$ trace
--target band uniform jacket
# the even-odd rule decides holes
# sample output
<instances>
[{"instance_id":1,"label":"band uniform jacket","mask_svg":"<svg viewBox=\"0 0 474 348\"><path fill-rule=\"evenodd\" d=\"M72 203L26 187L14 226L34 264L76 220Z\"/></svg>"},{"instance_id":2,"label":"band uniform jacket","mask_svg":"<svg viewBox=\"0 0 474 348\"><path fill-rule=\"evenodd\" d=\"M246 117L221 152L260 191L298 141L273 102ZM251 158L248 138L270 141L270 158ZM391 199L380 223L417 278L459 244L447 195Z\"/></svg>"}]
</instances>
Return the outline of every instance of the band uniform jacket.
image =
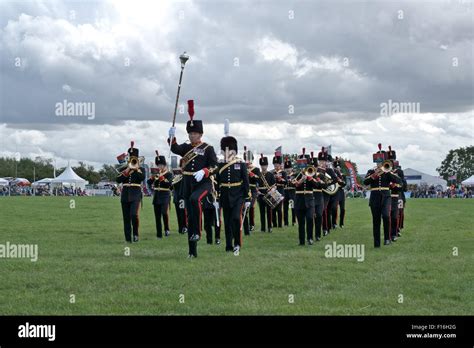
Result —
<instances>
[{"instance_id":1,"label":"band uniform jacket","mask_svg":"<svg viewBox=\"0 0 474 348\"><path fill-rule=\"evenodd\" d=\"M140 201L142 198L142 189L141 184L145 178L144 171L144 167L139 167L138 171L132 170L127 177L123 172L118 175L116 179L117 183L123 184L122 187L121 198L121 202L125 203L128 202Z\"/></svg>"},{"instance_id":2,"label":"band uniform jacket","mask_svg":"<svg viewBox=\"0 0 474 348\"><path fill-rule=\"evenodd\" d=\"M281 171L273 171L273 173L275 177L275 181L277 188L278 192L280 192L283 196L284 194L284 190L287 183L287 173L283 170L279 170Z\"/></svg>"},{"instance_id":3,"label":"band uniform jacket","mask_svg":"<svg viewBox=\"0 0 474 348\"><path fill-rule=\"evenodd\" d=\"M275 184L275 178L273 173L269 171L268 170L265 174L265 176L261 171L258 181L258 191L262 194L266 194L267 192L267 188L264 184L264 180L262 179L263 175L266 180L270 188L271 187Z\"/></svg>"},{"instance_id":4,"label":"band uniform jacket","mask_svg":"<svg viewBox=\"0 0 474 348\"><path fill-rule=\"evenodd\" d=\"M174 137L171 147L172 152L182 157L191 151L198 156L186 163L183 169L182 190L182 196L187 199L189 197L196 187L206 184L210 186L210 180L209 176L214 172L217 167L217 158L213 147L204 142L194 146L189 143L177 144ZM201 181L197 182L193 176L194 172L204 169L205 175Z\"/></svg>"},{"instance_id":5,"label":"band uniform jacket","mask_svg":"<svg viewBox=\"0 0 474 348\"><path fill-rule=\"evenodd\" d=\"M253 195L255 196L257 193L257 188L261 174L260 169L256 167L252 167L250 170L247 168L249 176L249 183L250 189Z\"/></svg>"},{"instance_id":6,"label":"band uniform jacket","mask_svg":"<svg viewBox=\"0 0 474 348\"><path fill-rule=\"evenodd\" d=\"M367 173L365 179L363 181L365 185L370 185L371 192L369 202L370 207L376 199L380 199L382 197L391 196L390 185L392 183L401 185L402 181L399 176L390 172L383 173L375 179L371 177L375 173L375 169L370 169Z\"/></svg>"},{"instance_id":7,"label":"band uniform jacket","mask_svg":"<svg viewBox=\"0 0 474 348\"><path fill-rule=\"evenodd\" d=\"M153 204L166 204L170 202L171 190L173 175L171 172L167 171L163 174L160 173L149 178L147 182L154 192L153 197Z\"/></svg>"},{"instance_id":8,"label":"band uniform jacket","mask_svg":"<svg viewBox=\"0 0 474 348\"><path fill-rule=\"evenodd\" d=\"M231 207L236 205L245 201L250 201L251 195L249 184L249 177L246 163L240 159L236 159L229 162L218 162L218 168L215 173L219 189L219 201L221 205L226 204Z\"/></svg>"},{"instance_id":9,"label":"band uniform jacket","mask_svg":"<svg viewBox=\"0 0 474 348\"><path fill-rule=\"evenodd\" d=\"M305 181L299 184L295 184L296 189L295 192L295 210L301 210L315 207L315 203L314 198L313 191L322 189L322 181L318 180L308 177Z\"/></svg>"}]
</instances>

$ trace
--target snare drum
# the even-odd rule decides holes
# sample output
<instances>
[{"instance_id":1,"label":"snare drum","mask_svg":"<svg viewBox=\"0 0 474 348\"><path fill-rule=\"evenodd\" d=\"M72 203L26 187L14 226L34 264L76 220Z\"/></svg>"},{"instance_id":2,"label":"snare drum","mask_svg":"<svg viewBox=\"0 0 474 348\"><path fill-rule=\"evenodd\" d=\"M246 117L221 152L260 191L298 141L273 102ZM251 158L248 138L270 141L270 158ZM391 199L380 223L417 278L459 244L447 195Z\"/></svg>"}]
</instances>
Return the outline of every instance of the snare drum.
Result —
<instances>
[{"instance_id":1,"label":"snare drum","mask_svg":"<svg viewBox=\"0 0 474 348\"><path fill-rule=\"evenodd\" d=\"M278 191L276 187L272 187L264 196L263 199L272 209L279 205L284 199L284 196L279 192Z\"/></svg>"}]
</instances>

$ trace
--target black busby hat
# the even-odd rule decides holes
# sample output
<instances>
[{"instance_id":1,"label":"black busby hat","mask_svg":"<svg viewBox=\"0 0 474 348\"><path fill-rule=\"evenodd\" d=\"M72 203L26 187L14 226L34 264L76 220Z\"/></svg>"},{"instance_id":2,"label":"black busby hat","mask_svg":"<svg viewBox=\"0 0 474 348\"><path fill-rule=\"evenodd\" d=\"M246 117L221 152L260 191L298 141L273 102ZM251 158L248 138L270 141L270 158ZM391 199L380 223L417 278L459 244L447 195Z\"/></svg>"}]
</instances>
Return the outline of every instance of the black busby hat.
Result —
<instances>
[{"instance_id":1,"label":"black busby hat","mask_svg":"<svg viewBox=\"0 0 474 348\"><path fill-rule=\"evenodd\" d=\"M249 150L248 151L246 146L244 146L244 152L243 157L246 162L252 163L254 159L253 153Z\"/></svg>"},{"instance_id":2,"label":"black busby hat","mask_svg":"<svg viewBox=\"0 0 474 348\"><path fill-rule=\"evenodd\" d=\"M336 155L334 162L333 160L333 165L335 168L339 168L341 167L340 158L339 159Z\"/></svg>"},{"instance_id":3,"label":"black busby hat","mask_svg":"<svg viewBox=\"0 0 474 348\"><path fill-rule=\"evenodd\" d=\"M292 164L291 160L287 157L286 156L284 163L284 169L287 169L292 168Z\"/></svg>"},{"instance_id":4,"label":"black busby hat","mask_svg":"<svg viewBox=\"0 0 474 348\"><path fill-rule=\"evenodd\" d=\"M323 146L321 150L318 154L318 160L321 161L321 160L323 161L327 161L328 159L328 154L324 147Z\"/></svg>"},{"instance_id":5,"label":"black busby hat","mask_svg":"<svg viewBox=\"0 0 474 348\"><path fill-rule=\"evenodd\" d=\"M165 156L163 156L159 155L159 154L158 150L155 150L156 155L155 160L155 164L158 165L166 165L166 160Z\"/></svg>"},{"instance_id":6,"label":"black busby hat","mask_svg":"<svg viewBox=\"0 0 474 348\"><path fill-rule=\"evenodd\" d=\"M139 149L134 147L134 141L131 141L131 145L127 152L128 152L129 157L139 157Z\"/></svg>"},{"instance_id":7,"label":"black busby hat","mask_svg":"<svg viewBox=\"0 0 474 348\"><path fill-rule=\"evenodd\" d=\"M193 119L194 115L194 101L192 100L188 100L188 113L190 118L187 122L186 126L186 130L188 134L191 132L203 133L203 124L201 120L195 120Z\"/></svg>"},{"instance_id":8,"label":"black busby hat","mask_svg":"<svg viewBox=\"0 0 474 348\"><path fill-rule=\"evenodd\" d=\"M238 148L237 141L234 137L230 136L226 136L222 138L221 139L220 144L221 150L226 151L226 148L228 151L233 150L236 152L238 152Z\"/></svg>"},{"instance_id":9,"label":"black busby hat","mask_svg":"<svg viewBox=\"0 0 474 348\"><path fill-rule=\"evenodd\" d=\"M314 157L314 153L312 150L311 154L310 161L309 161L311 165L315 166L316 168L318 165L318 161L316 157Z\"/></svg>"},{"instance_id":10,"label":"black busby hat","mask_svg":"<svg viewBox=\"0 0 474 348\"><path fill-rule=\"evenodd\" d=\"M272 164L281 164L283 163L283 159L282 156L280 156L275 153L275 156L273 158Z\"/></svg>"},{"instance_id":11,"label":"black busby hat","mask_svg":"<svg viewBox=\"0 0 474 348\"><path fill-rule=\"evenodd\" d=\"M308 163L310 158L308 154L305 154L305 148L302 148L302 154L298 156L297 161L298 166L305 165Z\"/></svg>"},{"instance_id":12,"label":"black busby hat","mask_svg":"<svg viewBox=\"0 0 474 348\"><path fill-rule=\"evenodd\" d=\"M261 156L259 160L259 162L260 166L267 165L268 165L268 158L264 156L263 155L262 153Z\"/></svg>"},{"instance_id":13,"label":"black busby hat","mask_svg":"<svg viewBox=\"0 0 474 348\"><path fill-rule=\"evenodd\" d=\"M381 150L382 149L382 145L380 142L378 145L379 151L373 154L373 162L376 163L383 162L386 158L387 160L387 155L385 151Z\"/></svg>"},{"instance_id":14,"label":"black busby hat","mask_svg":"<svg viewBox=\"0 0 474 348\"><path fill-rule=\"evenodd\" d=\"M302 149L302 153L299 157L298 155L298 159L304 159L308 161L309 161L310 157L310 155L305 153L305 150L307 149L303 148Z\"/></svg>"},{"instance_id":15,"label":"black busby hat","mask_svg":"<svg viewBox=\"0 0 474 348\"><path fill-rule=\"evenodd\" d=\"M389 147L389 151L387 153L387 159L394 160L396 160L396 152L394 149L393 151L390 145Z\"/></svg>"}]
</instances>

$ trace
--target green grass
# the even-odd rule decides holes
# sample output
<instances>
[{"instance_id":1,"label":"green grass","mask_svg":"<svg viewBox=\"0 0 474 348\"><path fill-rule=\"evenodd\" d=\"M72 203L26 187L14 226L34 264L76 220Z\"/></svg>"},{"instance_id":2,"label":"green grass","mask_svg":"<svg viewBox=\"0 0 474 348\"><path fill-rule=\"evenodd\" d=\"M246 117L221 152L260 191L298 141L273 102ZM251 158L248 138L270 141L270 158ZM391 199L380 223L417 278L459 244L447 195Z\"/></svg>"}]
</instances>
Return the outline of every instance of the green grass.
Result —
<instances>
[{"instance_id":1,"label":"green grass","mask_svg":"<svg viewBox=\"0 0 474 348\"><path fill-rule=\"evenodd\" d=\"M145 314L149 315L224 314L276 315L283 314L310 315L473 315L474 200L409 200L406 212L406 227L402 237L394 245L373 249L370 213L367 200L347 200L346 229L335 231L313 246L297 247L297 226L274 230L273 234L256 232L250 237L245 237L240 257L225 252L223 244L219 246L199 242L199 259L187 260L187 237L176 232L175 212L171 210L172 236L156 240L151 200L146 198L141 213L141 242L131 245L131 256L125 257L120 203L118 198L75 197L76 208L70 209L70 199L65 197L0 197L0 243L38 243L39 257L37 263L26 259L0 259L0 315L14 315ZM324 244L333 243L365 243L365 260L324 258ZM76 304L69 303L70 293L76 296ZM459 248L459 256L453 256L453 247ZM289 293L294 295L294 304L288 301ZM180 293L185 295L184 303L179 302ZM398 303L399 294L403 295L403 303Z\"/></svg>"}]
</instances>

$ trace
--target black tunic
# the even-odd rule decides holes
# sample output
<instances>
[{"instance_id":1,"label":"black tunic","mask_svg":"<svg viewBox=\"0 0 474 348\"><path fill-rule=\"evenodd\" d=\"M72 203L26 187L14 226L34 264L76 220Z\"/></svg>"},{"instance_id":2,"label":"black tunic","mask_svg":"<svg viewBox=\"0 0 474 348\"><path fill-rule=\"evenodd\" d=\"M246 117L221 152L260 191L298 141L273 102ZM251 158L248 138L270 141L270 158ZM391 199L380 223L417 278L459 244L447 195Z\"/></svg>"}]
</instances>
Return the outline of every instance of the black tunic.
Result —
<instances>
[{"instance_id":1,"label":"black tunic","mask_svg":"<svg viewBox=\"0 0 474 348\"><path fill-rule=\"evenodd\" d=\"M154 191L153 200L153 204L168 204L170 200L171 191L170 193L173 177L172 172L166 171L165 175L160 174L150 177L147 182L152 188Z\"/></svg>"},{"instance_id":2,"label":"black tunic","mask_svg":"<svg viewBox=\"0 0 474 348\"><path fill-rule=\"evenodd\" d=\"M250 202L251 194L249 184L249 180L246 163L239 158L228 163L224 162L220 162L216 171L216 178L219 189L219 200L222 205L232 207L241 204L245 200Z\"/></svg>"},{"instance_id":3,"label":"black tunic","mask_svg":"<svg viewBox=\"0 0 474 348\"><path fill-rule=\"evenodd\" d=\"M205 143L201 143L195 146L189 143L177 144L175 139L171 146L171 151L176 154L184 157L188 152L193 151L197 156L192 160L187 163L183 169L182 192L183 198L188 199L194 190L201 185L206 186L210 186L210 180L209 175L213 173L217 167L217 158L213 147ZM199 182L196 181L192 174L203 169L207 172L203 179Z\"/></svg>"},{"instance_id":4,"label":"black tunic","mask_svg":"<svg viewBox=\"0 0 474 348\"><path fill-rule=\"evenodd\" d=\"M144 172L144 168L140 167L137 171L132 171L127 177L123 172L118 175L116 179L117 183L123 183L121 194L121 202L126 203L124 202L129 202L140 201L142 198L142 191L141 184L145 177Z\"/></svg>"}]
</instances>

